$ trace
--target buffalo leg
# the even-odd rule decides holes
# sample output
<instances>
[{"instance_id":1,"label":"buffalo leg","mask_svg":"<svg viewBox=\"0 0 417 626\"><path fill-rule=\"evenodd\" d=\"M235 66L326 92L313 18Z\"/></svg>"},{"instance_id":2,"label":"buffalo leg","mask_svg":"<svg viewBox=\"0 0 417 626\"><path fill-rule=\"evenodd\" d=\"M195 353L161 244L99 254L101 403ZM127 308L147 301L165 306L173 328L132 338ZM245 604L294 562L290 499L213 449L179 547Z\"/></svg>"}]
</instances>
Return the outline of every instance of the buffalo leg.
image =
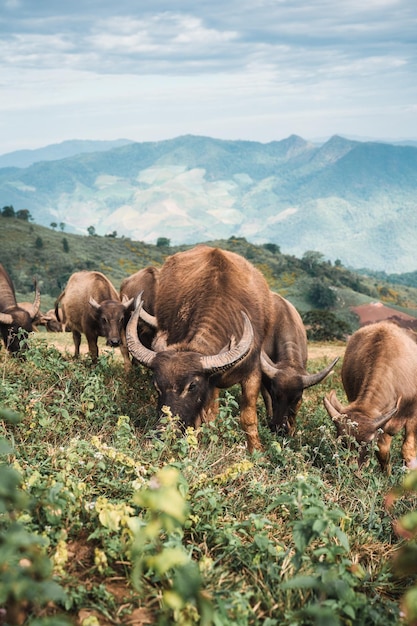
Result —
<instances>
[{"instance_id":1,"label":"buffalo leg","mask_svg":"<svg viewBox=\"0 0 417 626\"><path fill-rule=\"evenodd\" d=\"M72 333L75 351L74 349L74 357L77 358L79 357L81 340L81 333L73 329Z\"/></svg>"},{"instance_id":2,"label":"buffalo leg","mask_svg":"<svg viewBox=\"0 0 417 626\"><path fill-rule=\"evenodd\" d=\"M98 355L98 353L97 336L92 335L94 336L87 336L87 339L90 355L93 363L97 363Z\"/></svg>"},{"instance_id":3,"label":"buffalo leg","mask_svg":"<svg viewBox=\"0 0 417 626\"><path fill-rule=\"evenodd\" d=\"M385 433L381 433L378 439L376 455L379 461L382 470L384 470L389 476L391 472L390 458L390 454L391 442L392 438L389 434Z\"/></svg>"},{"instance_id":4,"label":"buffalo leg","mask_svg":"<svg viewBox=\"0 0 417 626\"><path fill-rule=\"evenodd\" d=\"M259 438L256 405L258 396L260 391L261 381L260 376L254 373L241 383L242 392L240 420L242 428L246 435L247 440L248 450L251 454L255 450L262 450L263 448Z\"/></svg>"},{"instance_id":5,"label":"buffalo leg","mask_svg":"<svg viewBox=\"0 0 417 626\"><path fill-rule=\"evenodd\" d=\"M409 420L406 424L405 431L405 435L402 447L402 455L407 467L411 468L415 466L417 460L416 456L417 450L417 443L416 422L416 418Z\"/></svg>"}]
</instances>

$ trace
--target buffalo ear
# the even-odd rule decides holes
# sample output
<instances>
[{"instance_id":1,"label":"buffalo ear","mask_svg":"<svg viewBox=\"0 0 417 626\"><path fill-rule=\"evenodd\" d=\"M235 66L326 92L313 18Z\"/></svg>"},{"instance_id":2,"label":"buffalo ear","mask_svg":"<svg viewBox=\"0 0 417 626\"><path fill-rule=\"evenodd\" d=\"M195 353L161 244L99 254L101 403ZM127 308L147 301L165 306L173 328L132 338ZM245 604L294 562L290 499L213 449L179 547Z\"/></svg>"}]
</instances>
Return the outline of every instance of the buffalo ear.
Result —
<instances>
[{"instance_id":1,"label":"buffalo ear","mask_svg":"<svg viewBox=\"0 0 417 626\"><path fill-rule=\"evenodd\" d=\"M13 323L13 319L12 315L0 312L0 323L6 325L10 325Z\"/></svg>"},{"instance_id":2,"label":"buffalo ear","mask_svg":"<svg viewBox=\"0 0 417 626\"><path fill-rule=\"evenodd\" d=\"M134 306L134 298L130 298L130 300L126 294L123 294L122 301L122 303L125 309L128 310L133 310Z\"/></svg>"}]
</instances>

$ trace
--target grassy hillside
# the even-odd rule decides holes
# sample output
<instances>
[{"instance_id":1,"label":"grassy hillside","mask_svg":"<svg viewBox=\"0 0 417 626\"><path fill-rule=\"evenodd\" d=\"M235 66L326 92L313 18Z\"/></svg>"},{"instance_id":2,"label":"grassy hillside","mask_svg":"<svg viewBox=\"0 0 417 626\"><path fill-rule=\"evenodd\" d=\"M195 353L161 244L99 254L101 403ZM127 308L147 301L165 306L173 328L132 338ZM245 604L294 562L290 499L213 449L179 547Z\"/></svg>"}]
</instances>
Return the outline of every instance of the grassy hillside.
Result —
<instances>
[{"instance_id":1,"label":"grassy hillside","mask_svg":"<svg viewBox=\"0 0 417 626\"><path fill-rule=\"evenodd\" d=\"M413 543L399 537L415 527L416 489L409 486L416 472L407 474L409 491L397 500L405 476L401 461L401 434L393 439L392 475L382 474L372 448L367 464L357 468L357 447L344 449L323 406L323 395L333 389L345 400L340 376L341 362L324 382L306 390L293 438L270 433L261 397L257 410L263 451L248 455L238 416L239 387L221 392L218 419L184 434L169 411L162 425L156 422L156 394L148 369L136 367L126 374L118 353L101 344L98 365L93 368L83 345L82 358L74 362L70 334L34 333L25 360L11 358L0 348L0 611L9 626L108 626L121 625L192 626L382 626L403 624L404 594L414 582L398 555L402 554L415 567ZM124 276L150 263L162 264L166 255L178 249L152 246L119 238L74 236L17 220L0 218L0 256L26 300L30 295L32 275L38 275L43 291L43 307L54 298L72 272L86 267L106 272L117 287ZM212 243L235 250L260 268L273 289L289 297L302 311L311 307L307 295L314 280L330 286L337 295L335 309L340 316L348 315L348 306L382 296L405 306L416 305L415 291L357 276L343 268L323 263L318 252L299 259L236 238ZM309 372L320 371L343 346L325 343L319 356L309 358ZM397 521L408 514L403 526Z\"/></svg>"},{"instance_id":2,"label":"grassy hillside","mask_svg":"<svg viewBox=\"0 0 417 626\"><path fill-rule=\"evenodd\" d=\"M0 260L8 270L14 282L19 300L31 299L34 275L39 280L42 297L42 309L46 310L51 307L72 273L84 269L99 270L106 274L117 288L125 277L148 265L161 266L168 255L191 246L172 247L152 245L122 237L80 236L17 219L0 216ZM308 295L312 285L317 281L331 289L336 296L332 309L338 316L355 327L358 319L350 313L348 307L379 300L417 317L417 288L392 283L372 277L356 274L339 265L330 264L319 252L307 252L301 260L293 256L281 254L278 247L258 246L249 243L246 239L233 237L227 240L218 240L207 243L237 252L248 259L262 271L272 289L290 300L303 313L316 307Z\"/></svg>"}]
</instances>

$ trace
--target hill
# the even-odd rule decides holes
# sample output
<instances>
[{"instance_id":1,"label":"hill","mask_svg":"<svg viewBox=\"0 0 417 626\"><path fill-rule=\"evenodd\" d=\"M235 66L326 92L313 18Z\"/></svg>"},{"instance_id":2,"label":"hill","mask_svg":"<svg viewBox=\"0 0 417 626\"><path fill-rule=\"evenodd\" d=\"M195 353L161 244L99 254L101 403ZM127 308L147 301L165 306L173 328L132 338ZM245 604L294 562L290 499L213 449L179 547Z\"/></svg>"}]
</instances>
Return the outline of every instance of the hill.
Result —
<instances>
[{"instance_id":1,"label":"hill","mask_svg":"<svg viewBox=\"0 0 417 626\"><path fill-rule=\"evenodd\" d=\"M167 237L174 245L193 244L202 241L243 237L254 244L275 243L287 254L299 256L310 250L318 250L333 262L340 260L345 266L389 273L413 272L416 268L414 243L417 239L417 148L413 146L354 141L335 136L319 146L296 136L264 144L256 142L219 140L206 137L186 136L166 141L131 143L98 151L90 151L54 160L32 162L28 167L14 167L15 161L6 155L0 158L0 195L3 204L29 210L37 223L48 226L53 222L65 224L68 232L85 234L91 225L100 236L112 233L153 244L160 237Z\"/></svg>"},{"instance_id":2,"label":"hill","mask_svg":"<svg viewBox=\"0 0 417 626\"><path fill-rule=\"evenodd\" d=\"M41 289L43 311L50 308L73 272L83 269L99 270L106 274L118 289L123 278L148 265L162 265L167 256L190 246L173 246L149 244L124 237L104 236L83 236L56 230L15 218L8 218L0 216L0 262L4 264L13 279L19 300L28 300L33 289L33 276L38 278ZM381 301L399 311L417 317L417 288L404 285L397 285L370 277L357 274L339 264L332 265L318 252L307 253L300 259L294 256L282 254L277 246L269 244L257 246L242 238L233 237L226 240L213 240L206 243L237 252L249 260L260 269L265 276L271 289L286 297L303 313L319 307L330 308L338 317L354 328L358 326L359 319L351 312L350 307ZM330 302L325 300L330 295Z\"/></svg>"}]
</instances>

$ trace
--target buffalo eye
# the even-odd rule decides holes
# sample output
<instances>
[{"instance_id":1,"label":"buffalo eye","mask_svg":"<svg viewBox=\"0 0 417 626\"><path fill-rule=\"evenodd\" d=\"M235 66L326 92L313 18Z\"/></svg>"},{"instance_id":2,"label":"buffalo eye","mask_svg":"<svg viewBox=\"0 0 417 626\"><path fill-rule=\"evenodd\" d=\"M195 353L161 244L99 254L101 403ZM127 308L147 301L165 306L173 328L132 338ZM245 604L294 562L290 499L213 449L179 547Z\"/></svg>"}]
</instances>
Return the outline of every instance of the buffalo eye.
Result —
<instances>
[{"instance_id":1,"label":"buffalo eye","mask_svg":"<svg viewBox=\"0 0 417 626\"><path fill-rule=\"evenodd\" d=\"M198 389L198 385L196 381L191 381L188 386L188 391L190 392L194 392Z\"/></svg>"}]
</instances>

